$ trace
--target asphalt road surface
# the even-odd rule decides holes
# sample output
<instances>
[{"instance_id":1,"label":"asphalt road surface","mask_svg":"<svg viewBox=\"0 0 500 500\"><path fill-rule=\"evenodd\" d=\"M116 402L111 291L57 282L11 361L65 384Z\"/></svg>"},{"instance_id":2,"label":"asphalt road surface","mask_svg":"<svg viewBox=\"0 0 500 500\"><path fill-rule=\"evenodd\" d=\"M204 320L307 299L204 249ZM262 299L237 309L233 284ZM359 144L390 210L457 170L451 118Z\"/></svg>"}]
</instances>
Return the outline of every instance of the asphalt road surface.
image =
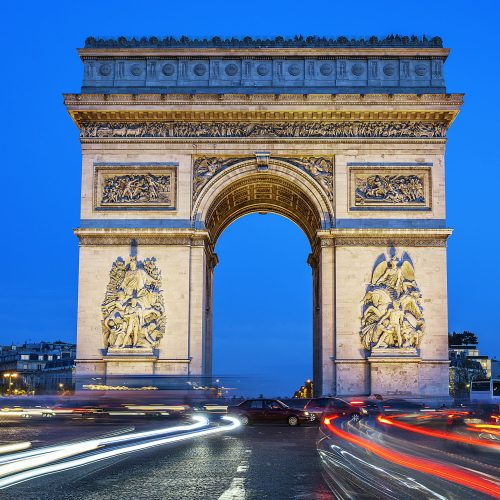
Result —
<instances>
[{"instance_id":1,"label":"asphalt road surface","mask_svg":"<svg viewBox=\"0 0 500 500\"><path fill-rule=\"evenodd\" d=\"M210 437L199 437L189 441L171 444L129 454L31 480L0 491L0 498L97 500L106 499L219 499L223 500L250 499L329 499L333 497L324 480L316 447L319 431L317 426L303 426L295 428L277 425L261 425L237 429L227 433ZM34 440L34 444L50 444L54 442L75 440L79 437L88 439L130 427L130 422L119 424L98 424L91 421L52 422L38 423L12 423L9 428L3 424L0 433L0 440ZM158 426L158 421L153 425L144 420L135 425L138 431Z\"/></svg>"}]
</instances>

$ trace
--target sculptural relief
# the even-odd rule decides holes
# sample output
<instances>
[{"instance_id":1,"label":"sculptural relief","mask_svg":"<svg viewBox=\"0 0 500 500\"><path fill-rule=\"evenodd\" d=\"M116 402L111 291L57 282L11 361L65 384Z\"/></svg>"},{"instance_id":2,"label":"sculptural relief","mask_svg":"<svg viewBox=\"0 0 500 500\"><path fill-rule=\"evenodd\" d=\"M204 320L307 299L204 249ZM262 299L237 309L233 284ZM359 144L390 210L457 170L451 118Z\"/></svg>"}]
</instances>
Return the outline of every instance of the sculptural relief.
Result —
<instances>
[{"instance_id":1,"label":"sculptural relief","mask_svg":"<svg viewBox=\"0 0 500 500\"><path fill-rule=\"evenodd\" d=\"M421 302L421 294L415 279L415 273L413 264L408 254L405 251L400 259L393 248L391 254L388 258L384 253L379 257L373 270L371 280L367 287L363 302L360 334L363 347L367 350L373 351L380 348L418 348L424 333L425 322Z\"/></svg>"},{"instance_id":2,"label":"sculptural relief","mask_svg":"<svg viewBox=\"0 0 500 500\"><path fill-rule=\"evenodd\" d=\"M327 194L329 199L333 201L333 160L323 157L314 157L278 157L272 158L283 162L291 164L306 172L317 181ZM194 159L193 170L193 201L196 199L203 188L214 176L223 170L239 162L255 159L251 157L235 157L231 158L215 157L199 157Z\"/></svg>"},{"instance_id":3,"label":"sculptural relief","mask_svg":"<svg viewBox=\"0 0 500 500\"><path fill-rule=\"evenodd\" d=\"M329 199L333 201L333 163L332 159L321 157L312 157L291 158L276 158L297 166L306 172L317 181L327 194Z\"/></svg>"},{"instance_id":4,"label":"sculptural relief","mask_svg":"<svg viewBox=\"0 0 500 500\"><path fill-rule=\"evenodd\" d=\"M96 166L94 205L97 210L158 207L159 208L175 208L175 192L176 188L175 171L174 167L152 167L146 171L141 166L132 166L121 168L102 166Z\"/></svg>"},{"instance_id":5,"label":"sculptural relief","mask_svg":"<svg viewBox=\"0 0 500 500\"><path fill-rule=\"evenodd\" d=\"M252 159L250 158L237 158L207 157L199 157L194 160L193 169L193 200L196 199L203 188L217 173L234 164L245 159Z\"/></svg>"},{"instance_id":6,"label":"sculptural relief","mask_svg":"<svg viewBox=\"0 0 500 500\"><path fill-rule=\"evenodd\" d=\"M120 348L149 349L158 347L159 343L165 332L165 316L164 305L161 288L161 273L157 266L155 257L149 258L139 262L136 257L132 255L126 263L120 256L113 264L110 273L110 279L102 306L102 320L103 340L105 348Z\"/></svg>"},{"instance_id":7,"label":"sculptural relief","mask_svg":"<svg viewBox=\"0 0 500 500\"><path fill-rule=\"evenodd\" d=\"M102 204L117 203L155 202L166 203L170 203L171 175L155 175L148 173L146 174L117 176L105 179L104 187L101 202Z\"/></svg>"},{"instance_id":8,"label":"sculptural relief","mask_svg":"<svg viewBox=\"0 0 500 500\"><path fill-rule=\"evenodd\" d=\"M326 122L322 121L282 122L263 123L255 122L172 122L161 121L157 122L82 122L81 129L81 138L180 138L184 137L231 138L274 137L278 138L293 137L321 138L360 138L367 137L394 138L403 137L426 138L438 138L445 137L447 126L445 122L401 121L356 121Z\"/></svg>"},{"instance_id":9,"label":"sculptural relief","mask_svg":"<svg viewBox=\"0 0 500 500\"><path fill-rule=\"evenodd\" d=\"M431 175L431 168L407 168L385 167L370 168L362 167L351 167L349 171L350 185L350 210L430 210L432 202Z\"/></svg>"}]
</instances>

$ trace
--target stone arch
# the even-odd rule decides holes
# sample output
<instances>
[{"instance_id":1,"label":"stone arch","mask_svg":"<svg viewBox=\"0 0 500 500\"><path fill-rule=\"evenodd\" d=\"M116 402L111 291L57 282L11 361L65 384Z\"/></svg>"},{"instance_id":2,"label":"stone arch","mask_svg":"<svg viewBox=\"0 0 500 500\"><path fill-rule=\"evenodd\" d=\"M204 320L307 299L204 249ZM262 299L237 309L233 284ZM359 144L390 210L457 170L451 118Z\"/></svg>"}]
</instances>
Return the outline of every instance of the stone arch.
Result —
<instances>
[{"instance_id":1,"label":"stone arch","mask_svg":"<svg viewBox=\"0 0 500 500\"><path fill-rule=\"evenodd\" d=\"M293 221L304 231L313 247L317 230L332 228L334 218L332 204L326 192L313 177L292 163L285 160L272 158L265 165L261 165L254 159L244 159L235 163L215 175L202 189L194 202L193 211L193 219L196 227L208 231L214 246L221 233L235 220L247 214L257 212L272 212L283 216Z\"/></svg>"}]
</instances>

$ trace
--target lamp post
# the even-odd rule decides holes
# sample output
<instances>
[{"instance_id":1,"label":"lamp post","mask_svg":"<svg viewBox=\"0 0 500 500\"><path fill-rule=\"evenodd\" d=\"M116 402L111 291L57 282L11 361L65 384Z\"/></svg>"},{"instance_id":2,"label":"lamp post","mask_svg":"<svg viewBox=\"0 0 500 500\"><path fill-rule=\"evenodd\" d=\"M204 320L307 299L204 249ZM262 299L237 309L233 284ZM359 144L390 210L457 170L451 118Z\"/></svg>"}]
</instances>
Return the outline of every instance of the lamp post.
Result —
<instances>
[{"instance_id":1,"label":"lamp post","mask_svg":"<svg viewBox=\"0 0 500 500\"><path fill-rule=\"evenodd\" d=\"M14 372L8 372L3 374L4 378L8 378L8 394L11 395L12 393L12 386L14 383L12 380L13 377L14 379L18 377L18 373Z\"/></svg>"}]
</instances>

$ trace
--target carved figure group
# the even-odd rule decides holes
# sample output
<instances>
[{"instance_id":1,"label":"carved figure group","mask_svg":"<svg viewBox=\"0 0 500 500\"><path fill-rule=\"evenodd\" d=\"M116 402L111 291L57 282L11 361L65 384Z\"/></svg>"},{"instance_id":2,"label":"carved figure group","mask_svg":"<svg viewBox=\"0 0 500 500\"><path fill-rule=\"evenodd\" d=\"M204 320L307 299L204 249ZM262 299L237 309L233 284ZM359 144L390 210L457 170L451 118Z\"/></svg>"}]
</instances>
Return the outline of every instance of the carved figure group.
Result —
<instances>
[{"instance_id":1,"label":"carved figure group","mask_svg":"<svg viewBox=\"0 0 500 500\"><path fill-rule=\"evenodd\" d=\"M322 187L326 192L330 200L333 200L333 160L323 157L282 158L276 156L275 159L292 164L303 170L313 177ZM223 170L239 162L252 159L251 157L239 158L207 157L200 157L195 159L193 167L193 200L195 200L205 185L217 174Z\"/></svg>"},{"instance_id":2,"label":"carved figure group","mask_svg":"<svg viewBox=\"0 0 500 500\"><path fill-rule=\"evenodd\" d=\"M323 187L328 194L330 200L333 200L333 162L323 157L307 157L301 159L300 162L301 166Z\"/></svg>"},{"instance_id":3,"label":"carved figure group","mask_svg":"<svg viewBox=\"0 0 500 500\"><path fill-rule=\"evenodd\" d=\"M361 328L360 332L362 343L365 349L369 350L381 348L412 348L419 347L424 331L425 322L423 316L423 309L421 305L421 294L415 279L414 267L408 255L404 253L401 259L394 255L388 259L384 254L379 257L379 262L373 269L371 281L367 288L363 301Z\"/></svg>"},{"instance_id":4,"label":"carved figure group","mask_svg":"<svg viewBox=\"0 0 500 500\"><path fill-rule=\"evenodd\" d=\"M263 123L231 122L143 122L139 123L91 122L81 123L81 138L165 137L299 137L322 138L351 137L418 137L423 138L444 137L446 132L446 124L439 122L392 122L370 121L332 122L312 122L314 121Z\"/></svg>"},{"instance_id":5,"label":"carved figure group","mask_svg":"<svg viewBox=\"0 0 500 500\"><path fill-rule=\"evenodd\" d=\"M137 261L136 257L131 257L127 264L122 258L118 258L113 264L110 274L110 280L102 306L102 322L104 342L104 347L135 348L146 348L157 347L165 331L164 303L160 288L161 284L161 276L154 257L142 261Z\"/></svg>"},{"instance_id":6,"label":"carved figure group","mask_svg":"<svg viewBox=\"0 0 500 500\"><path fill-rule=\"evenodd\" d=\"M355 181L356 185L355 193L357 206L373 202L380 202L397 204L402 203L416 203L425 204L424 182L422 176L414 175L373 175L366 177L356 177Z\"/></svg>"},{"instance_id":7,"label":"carved figure group","mask_svg":"<svg viewBox=\"0 0 500 500\"><path fill-rule=\"evenodd\" d=\"M155 175L148 173L146 174L130 174L105 178L104 183L101 204L131 203L171 203L170 195L171 175Z\"/></svg>"}]
</instances>

